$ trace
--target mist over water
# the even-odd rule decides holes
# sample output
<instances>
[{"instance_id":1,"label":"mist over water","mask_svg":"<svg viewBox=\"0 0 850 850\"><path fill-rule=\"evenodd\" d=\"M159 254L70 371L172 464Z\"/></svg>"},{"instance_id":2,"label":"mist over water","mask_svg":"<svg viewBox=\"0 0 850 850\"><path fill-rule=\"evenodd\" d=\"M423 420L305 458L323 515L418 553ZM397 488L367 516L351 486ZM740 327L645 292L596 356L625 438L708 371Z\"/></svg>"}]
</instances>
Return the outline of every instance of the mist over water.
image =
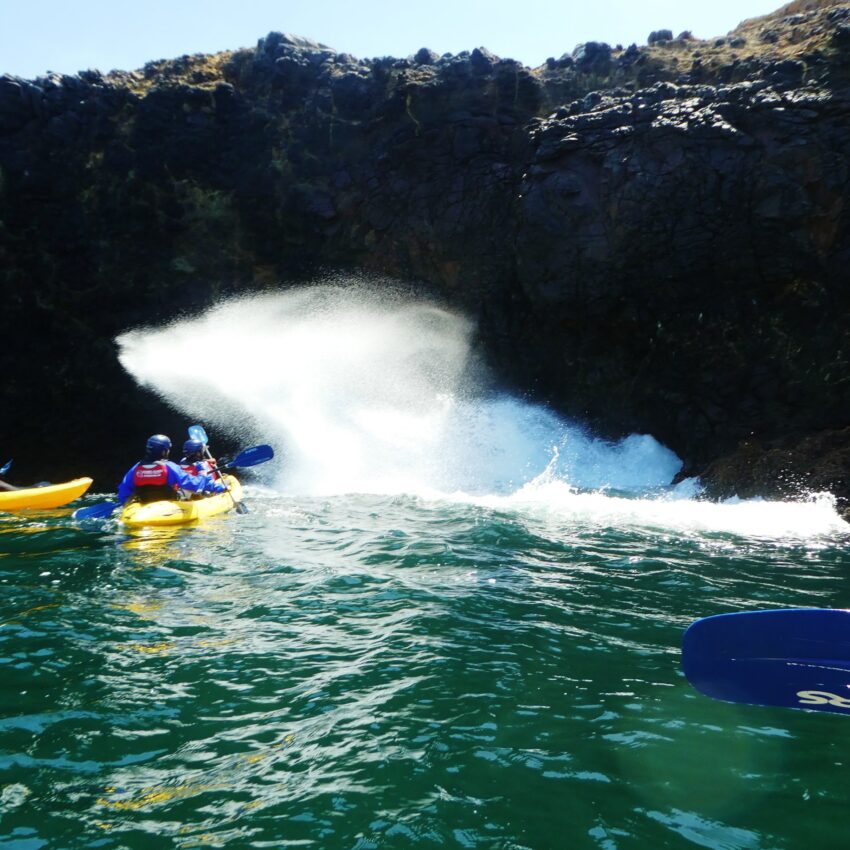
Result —
<instances>
[{"instance_id":1,"label":"mist over water","mask_svg":"<svg viewBox=\"0 0 850 850\"><path fill-rule=\"evenodd\" d=\"M803 504L759 503L720 506L692 499L699 488L691 481L675 489L668 486L682 465L679 458L649 435L634 434L618 442L603 441L547 409L495 391L473 349L473 327L466 318L435 305L390 292L353 284L320 286L226 301L200 316L178 320L166 327L131 331L118 338L121 364L138 380L188 416L244 440L270 442L282 458L273 487L287 495L406 494L431 499L469 500L507 508L550 512L619 524L657 524L700 530L750 531L764 535L824 533L843 527L828 496Z\"/></svg>"},{"instance_id":2,"label":"mist over water","mask_svg":"<svg viewBox=\"0 0 850 850\"><path fill-rule=\"evenodd\" d=\"M645 489L668 484L681 462L649 436L633 436L615 445L596 440L544 408L492 393L472 350L472 326L465 318L435 306L367 292L326 286L228 302L202 316L157 330L131 332L119 338L121 362L139 381L188 414L229 431L250 422L258 434L284 448L287 463L279 485L290 492L307 494L468 492L482 494L511 493L545 471L579 488ZM217 343L225 334L230 344L224 350Z\"/></svg>"}]
</instances>

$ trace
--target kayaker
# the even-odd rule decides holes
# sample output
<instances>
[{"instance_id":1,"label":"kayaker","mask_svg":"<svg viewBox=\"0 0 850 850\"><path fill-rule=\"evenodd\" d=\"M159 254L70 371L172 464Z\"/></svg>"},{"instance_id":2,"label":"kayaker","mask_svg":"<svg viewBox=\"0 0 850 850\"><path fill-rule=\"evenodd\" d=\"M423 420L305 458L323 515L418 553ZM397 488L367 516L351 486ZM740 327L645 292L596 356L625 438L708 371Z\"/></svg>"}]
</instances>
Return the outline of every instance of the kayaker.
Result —
<instances>
[{"instance_id":1,"label":"kayaker","mask_svg":"<svg viewBox=\"0 0 850 850\"><path fill-rule=\"evenodd\" d=\"M147 440L144 459L135 465L127 472L118 488L118 500L124 505L131 497L136 496L143 502L178 499L180 490L207 493L219 493L227 491L225 485L220 481L214 481L209 474L195 475L185 472L179 465L167 459L171 449L171 441L166 435L156 434Z\"/></svg>"},{"instance_id":2,"label":"kayaker","mask_svg":"<svg viewBox=\"0 0 850 850\"><path fill-rule=\"evenodd\" d=\"M206 444L199 440L189 439L183 443L183 457L180 462L181 469L189 474L196 475L208 474L215 479L220 478L215 459L211 457L205 459Z\"/></svg>"}]
</instances>

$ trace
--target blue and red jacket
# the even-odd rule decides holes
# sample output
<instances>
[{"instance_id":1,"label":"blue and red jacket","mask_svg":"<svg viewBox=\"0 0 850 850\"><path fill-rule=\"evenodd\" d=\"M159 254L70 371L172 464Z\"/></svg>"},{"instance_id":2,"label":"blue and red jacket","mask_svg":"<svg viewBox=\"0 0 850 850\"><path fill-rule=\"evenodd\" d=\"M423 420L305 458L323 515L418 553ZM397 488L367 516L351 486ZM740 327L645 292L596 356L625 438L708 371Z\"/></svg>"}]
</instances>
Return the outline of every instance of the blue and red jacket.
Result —
<instances>
[{"instance_id":1,"label":"blue and red jacket","mask_svg":"<svg viewBox=\"0 0 850 850\"><path fill-rule=\"evenodd\" d=\"M214 479L220 477L214 459L204 459L197 461L190 462L183 458L180 463L180 467L183 471L193 475L207 475Z\"/></svg>"},{"instance_id":2,"label":"blue and red jacket","mask_svg":"<svg viewBox=\"0 0 850 850\"><path fill-rule=\"evenodd\" d=\"M156 492L160 498L176 498L179 489L195 492L224 492L226 489L223 483L215 481L207 474L195 475L186 472L172 461L160 460L148 463L142 462L136 464L127 472L118 488L118 499L123 504L134 495L143 491Z\"/></svg>"}]
</instances>

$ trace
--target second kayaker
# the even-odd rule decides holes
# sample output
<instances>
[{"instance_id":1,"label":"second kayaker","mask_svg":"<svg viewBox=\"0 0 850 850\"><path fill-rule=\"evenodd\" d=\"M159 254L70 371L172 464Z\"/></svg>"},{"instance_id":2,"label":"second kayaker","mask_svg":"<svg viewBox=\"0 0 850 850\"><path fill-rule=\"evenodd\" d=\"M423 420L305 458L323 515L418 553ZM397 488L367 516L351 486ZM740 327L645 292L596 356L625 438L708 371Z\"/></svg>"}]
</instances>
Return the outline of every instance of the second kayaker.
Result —
<instances>
[{"instance_id":1,"label":"second kayaker","mask_svg":"<svg viewBox=\"0 0 850 850\"><path fill-rule=\"evenodd\" d=\"M118 500L124 505L133 495L143 502L178 499L181 491L208 493L219 493L227 491L225 485L220 481L216 481L207 473L195 475L185 471L177 464L167 459L171 449L171 441L166 435L156 434L147 439L144 458L141 462L137 463L127 472L118 488Z\"/></svg>"},{"instance_id":2,"label":"second kayaker","mask_svg":"<svg viewBox=\"0 0 850 850\"><path fill-rule=\"evenodd\" d=\"M180 462L181 469L190 474L197 475L207 474L215 479L220 478L215 459L211 457L205 458L206 444L200 440L189 439L184 442L183 449L183 457Z\"/></svg>"}]
</instances>

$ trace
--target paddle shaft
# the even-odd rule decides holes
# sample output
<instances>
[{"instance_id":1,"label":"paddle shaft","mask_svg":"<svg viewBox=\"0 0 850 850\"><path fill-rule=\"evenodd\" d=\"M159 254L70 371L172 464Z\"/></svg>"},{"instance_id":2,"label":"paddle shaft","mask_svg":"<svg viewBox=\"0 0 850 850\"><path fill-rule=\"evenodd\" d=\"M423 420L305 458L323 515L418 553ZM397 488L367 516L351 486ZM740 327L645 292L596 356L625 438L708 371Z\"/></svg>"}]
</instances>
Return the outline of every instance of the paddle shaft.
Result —
<instances>
[{"instance_id":1,"label":"paddle shaft","mask_svg":"<svg viewBox=\"0 0 850 850\"><path fill-rule=\"evenodd\" d=\"M203 444L206 458L212 462L214 460L209 449L207 434L201 425L195 425L189 427L188 431L190 438L199 439ZM220 473L217 467L213 467L213 480L215 480L216 474L220 477L229 495L237 513L244 514L248 513L248 508L239 500L234 497L230 486L223 474Z\"/></svg>"}]
</instances>

